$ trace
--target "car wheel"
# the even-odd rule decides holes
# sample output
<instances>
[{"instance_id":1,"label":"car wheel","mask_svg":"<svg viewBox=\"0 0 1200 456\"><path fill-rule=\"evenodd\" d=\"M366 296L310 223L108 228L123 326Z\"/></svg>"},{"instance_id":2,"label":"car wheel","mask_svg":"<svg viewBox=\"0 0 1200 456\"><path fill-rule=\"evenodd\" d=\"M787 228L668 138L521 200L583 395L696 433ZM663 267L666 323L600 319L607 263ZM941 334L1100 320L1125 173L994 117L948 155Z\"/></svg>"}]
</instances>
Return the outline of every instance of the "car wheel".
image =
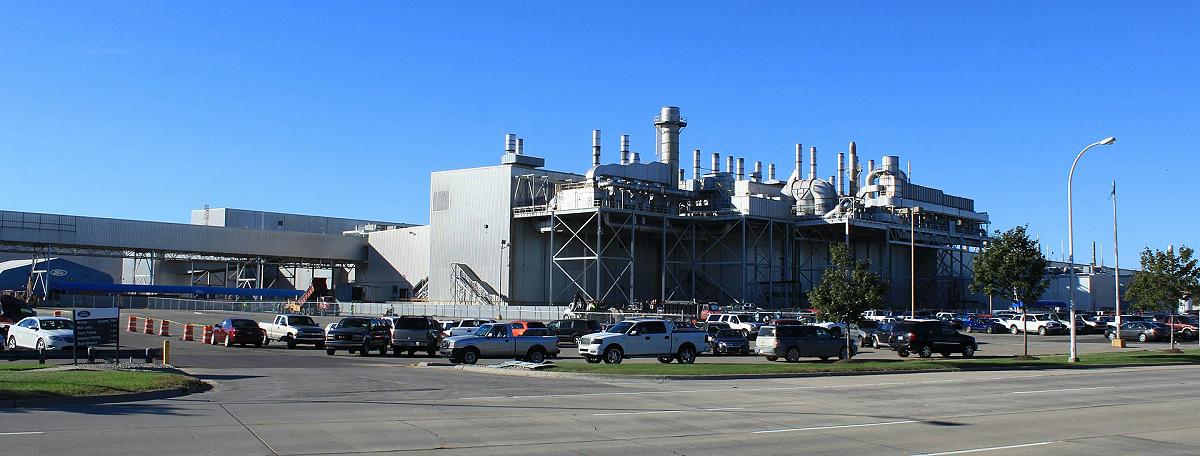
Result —
<instances>
[{"instance_id":1,"label":"car wheel","mask_svg":"<svg viewBox=\"0 0 1200 456\"><path fill-rule=\"evenodd\" d=\"M1017 326L1013 325L1012 327L1011 325L1009 332L1014 335L1019 334L1019 330L1018 330Z\"/></svg>"},{"instance_id":2,"label":"car wheel","mask_svg":"<svg viewBox=\"0 0 1200 456\"><path fill-rule=\"evenodd\" d=\"M994 328L989 326L986 330L986 333L989 334L993 334L995 333L995 329Z\"/></svg>"},{"instance_id":3,"label":"car wheel","mask_svg":"<svg viewBox=\"0 0 1200 456\"><path fill-rule=\"evenodd\" d=\"M1110 332L1106 334L1107 340L1108 338L1111 342L1112 341L1116 339L1116 334L1112 332Z\"/></svg>"},{"instance_id":4,"label":"car wheel","mask_svg":"<svg viewBox=\"0 0 1200 456\"><path fill-rule=\"evenodd\" d=\"M336 350L334 349L326 349L326 353L331 356L335 354Z\"/></svg>"},{"instance_id":5,"label":"car wheel","mask_svg":"<svg viewBox=\"0 0 1200 456\"><path fill-rule=\"evenodd\" d=\"M674 359L673 357L668 355L663 355L665 356L658 356L657 359L660 363L667 364L671 363Z\"/></svg>"},{"instance_id":6,"label":"car wheel","mask_svg":"<svg viewBox=\"0 0 1200 456\"><path fill-rule=\"evenodd\" d=\"M899 357L905 358L908 357L910 353L906 350L900 349L896 351Z\"/></svg>"},{"instance_id":7,"label":"car wheel","mask_svg":"<svg viewBox=\"0 0 1200 456\"><path fill-rule=\"evenodd\" d=\"M969 326L968 325L965 329L965 332L969 333L973 333L973 327Z\"/></svg>"},{"instance_id":8,"label":"car wheel","mask_svg":"<svg viewBox=\"0 0 1200 456\"><path fill-rule=\"evenodd\" d=\"M368 344L364 343L364 345L358 349L358 354L360 357L364 357L369 356L369 349L370 349Z\"/></svg>"},{"instance_id":9,"label":"car wheel","mask_svg":"<svg viewBox=\"0 0 1200 456\"><path fill-rule=\"evenodd\" d=\"M271 339L270 340L269 336L264 336L262 340L263 347L264 346L269 346Z\"/></svg>"},{"instance_id":10,"label":"car wheel","mask_svg":"<svg viewBox=\"0 0 1200 456\"><path fill-rule=\"evenodd\" d=\"M1139 342L1147 342L1148 338L1146 335L1147 334L1141 333L1143 334L1139 334L1138 339ZM38 342L41 343L41 341Z\"/></svg>"},{"instance_id":11,"label":"car wheel","mask_svg":"<svg viewBox=\"0 0 1200 456\"><path fill-rule=\"evenodd\" d=\"M16 341L15 336L10 336L7 341L7 345L9 349L18 349Z\"/></svg>"},{"instance_id":12,"label":"car wheel","mask_svg":"<svg viewBox=\"0 0 1200 456\"><path fill-rule=\"evenodd\" d=\"M798 349L794 347L788 349L785 353L785 357L784 358L787 362L792 363L798 362L800 358L800 353Z\"/></svg>"},{"instance_id":13,"label":"car wheel","mask_svg":"<svg viewBox=\"0 0 1200 456\"><path fill-rule=\"evenodd\" d=\"M1038 329L1038 334L1041 336L1045 336L1047 335L1047 331L1046 327L1043 326Z\"/></svg>"},{"instance_id":14,"label":"car wheel","mask_svg":"<svg viewBox=\"0 0 1200 456\"><path fill-rule=\"evenodd\" d=\"M920 348L919 355L922 358L930 358L932 355L932 347L928 345L925 345Z\"/></svg>"},{"instance_id":15,"label":"car wheel","mask_svg":"<svg viewBox=\"0 0 1200 456\"><path fill-rule=\"evenodd\" d=\"M846 347L842 347L839 351L838 355L838 359L840 360L844 360L849 358L849 353L847 348Z\"/></svg>"},{"instance_id":16,"label":"car wheel","mask_svg":"<svg viewBox=\"0 0 1200 456\"><path fill-rule=\"evenodd\" d=\"M871 347L876 350L880 349L881 344L880 343L877 338L872 338Z\"/></svg>"},{"instance_id":17,"label":"car wheel","mask_svg":"<svg viewBox=\"0 0 1200 456\"><path fill-rule=\"evenodd\" d=\"M224 346L227 347L232 347L233 344L232 343L231 338L227 335L226 334L224 341Z\"/></svg>"},{"instance_id":18,"label":"car wheel","mask_svg":"<svg viewBox=\"0 0 1200 456\"><path fill-rule=\"evenodd\" d=\"M1182 333L1182 338L1186 339L1190 339L1194 337L1194 333L1189 329L1185 329Z\"/></svg>"},{"instance_id":19,"label":"car wheel","mask_svg":"<svg viewBox=\"0 0 1200 456\"><path fill-rule=\"evenodd\" d=\"M470 348L463 351L461 358L463 363L471 365L476 364L479 358L479 353L474 349Z\"/></svg>"},{"instance_id":20,"label":"car wheel","mask_svg":"<svg viewBox=\"0 0 1200 456\"><path fill-rule=\"evenodd\" d=\"M973 356L975 352L975 347L972 345L967 345L963 348L962 352L963 356L968 358Z\"/></svg>"},{"instance_id":21,"label":"car wheel","mask_svg":"<svg viewBox=\"0 0 1200 456\"><path fill-rule=\"evenodd\" d=\"M776 356L766 356L765 359L771 362L777 361L779 358Z\"/></svg>"},{"instance_id":22,"label":"car wheel","mask_svg":"<svg viewBox=\"0 0 1200 456\"><path fill-rule=\"evenodd\" d=\"M596 364L602 362L601 358L593 356L585 356L585 361L590 364Z\"/></svg>"},{"instance_id":23,"label":"car wheel","mask_svg":"<svg viewBox=\"0 0 1200 456\"><path fill-rule=\"evenodd\" d=\"M604 352L604 362L607 364L620 364L623 360L623 352L620 348L615 346L612 346L607 348Z\"/></svg>"},{"instance_id":24,"label":"car wheel","mask_svg":"<svg viewBox=\"0 0 1200 456\"><path fill-rule=\"evenodd\" d=\"M576 336L573 338L575 346L579 346L580 344L581 338L580 336Z\"/></svg>"},{"instance_id":25,"label":"car wheel","mask_svg":"<svg viewBox=\"0 0 1200 456\"><path fill-rule=\"evenodd\" d=\"M544 350L540 347L532 347L527 356L527 361L533 363L537 364L541 364L545 362L546 355Z\"/></svg>"},{"instance_id":26,"label":"car wheel","mask_svg":"<svg viewBox=\"0 0 1200 456\"><path fill-rule=\"evenodd\" d=\"M44 351L46 348L46 344L44 340L45 339L39 339L36 343L35 347L37 351Z\"/></svg>"},{"instance_id":27,"label":"car wheel","mask_svg":"<svg viewBox=\"0 0 1200 456\"><path fill-rule=\"evenodd\" d=\"M295 340L291 338L287 338L289 339L286 342L287 348L290 349L295 349L297 345Z\"/></svg>"},{"instance_id":28,"label":"car wheel","mask_svg":"<svg viewBox=\"0 0 1200 456\"><path fill-rule=\"evenodd\" d=\"M694 348L690 345L686 345L680 348L676 356L679 363L684 364L690 364L694 363L696 357L696 353Z\"/></svg>"}]
</instances>

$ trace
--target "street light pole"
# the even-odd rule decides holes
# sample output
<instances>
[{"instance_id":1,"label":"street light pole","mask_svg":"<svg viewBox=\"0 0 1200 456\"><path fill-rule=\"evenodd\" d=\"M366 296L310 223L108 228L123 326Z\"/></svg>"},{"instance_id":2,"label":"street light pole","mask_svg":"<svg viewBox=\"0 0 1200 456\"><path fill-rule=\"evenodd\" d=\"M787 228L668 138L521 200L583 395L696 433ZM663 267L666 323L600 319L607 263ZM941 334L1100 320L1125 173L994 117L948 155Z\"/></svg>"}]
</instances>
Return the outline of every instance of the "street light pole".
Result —
<instances>
[{"instance_id":1,"label":"street light pole","mask_svg":"<svg viewBox=\"0 0 1200 456\"><path fill-rule=\"evenodd\" d=\"M1073 200L1072 187L1074 170L1081 157L1091 148L1098 145L1110 145L1116 142L1116 137L1109 137L1085 147L1077 156L1073 162L1068 175L1068 267L1070 271L1070 285L1071 289L1069 295L1070 319L1070 332L1069 357L1068 362L1078 362L1077 345L1077 332L1075 323L1076 313L1074 299L1077 286L1074 259L1073 226Z\"/></svg>"},{"instance_id":2,"label":"street light pole","mask_svg":"<svg viewBox=\"0 0 1200 456\"><path fill-rule=\"evenodd\" d=\"M909 210L910 220L910 292L911 318L916 318L915 311L916 304L915 293L915 220L917 215L920 211L920 207L914 207Z\"/></svg>"},{"instance_id":3,"label":"street light pole","mask_svg":"<svg viewBox=\"0 0 1200 456\"><path fill-rule=\"evenodd\" d=\"M1120 337L1121 317L1120 294L1120 283L1118 237L1117 212L1117 202L1116 183L1114 179L1111 194L1113 202L1113 226L1114 244L1113 248L1114 254L1114 282L1115 320L1116 328L1115 337L1112 342L1112 346L1118 348L1125 348L1125 341Z\"/></svg>"}]
</instances>

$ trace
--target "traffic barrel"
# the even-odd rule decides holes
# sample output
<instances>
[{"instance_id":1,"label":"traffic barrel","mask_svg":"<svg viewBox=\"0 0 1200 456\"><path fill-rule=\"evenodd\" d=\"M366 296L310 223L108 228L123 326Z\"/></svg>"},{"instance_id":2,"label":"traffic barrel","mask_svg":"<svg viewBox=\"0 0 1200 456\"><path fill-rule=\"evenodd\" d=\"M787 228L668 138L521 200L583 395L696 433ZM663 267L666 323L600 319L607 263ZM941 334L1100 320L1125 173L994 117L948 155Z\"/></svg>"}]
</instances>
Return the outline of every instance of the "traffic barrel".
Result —
<instances>
[{"instance_id":1,"label":"traffic barrel","mask_svg":"<svg viewBox=\"0 0 1200 456\"><path fill-rule=\"evenodd\" d=\"M127 331L132 332L137 332L137 317L131 315L128 319Z\"/></svg>"},{"instance_id":2,"label":"traffic barrel","mask_svg":"<svg viewBox=\"0 0 1200 456\"><path fill-rule=\"evenodd\" d=\"M62 317L62 311L60 310L54 310L53 315L54 313L54 317Z\"/></svg>"},{"instance_id":3,"label":"traffic barrel","mask_svg":"<svg viewBox=\"0 0 1200 456\"><path fill-rule=\"evenodd\" d=\"M155 320L151 318L146 318L145 321L146 321L144 331L144 333L152 335L155 333L153 328Z\"/></svg>"},{"instance_id":4,"label":"traffic barrel","mask_svg":"<svg viewBox=\"0 0 1200 456\"><path fill-rule=\"evenodd\" d=\"M184 331L183 335L182 340L187 341L194 341L194 325L190 324L184 324Z\"/></svg>"},{"instance_id":5,"label":"traffic barrel","mask_svg":"<svg viewBox=\"0 0 1200 456\"><path fill-rule=\"evenodd\" d=\"M169 326L170 322L167 320L162 320L160 326L158 335L160 336L169 337Z\"/></svg>"},{"instance_id":6,"label":"traffic barrel","mask_svg":"<svg viewBox=\"0 0 1200 456\"><path fill-rule=\"evenodd\" d=\"M202 343L207 344L213 344L213 327L210 325L204 325L203 328L202 339Z\"/></svg>"}]
</instances>

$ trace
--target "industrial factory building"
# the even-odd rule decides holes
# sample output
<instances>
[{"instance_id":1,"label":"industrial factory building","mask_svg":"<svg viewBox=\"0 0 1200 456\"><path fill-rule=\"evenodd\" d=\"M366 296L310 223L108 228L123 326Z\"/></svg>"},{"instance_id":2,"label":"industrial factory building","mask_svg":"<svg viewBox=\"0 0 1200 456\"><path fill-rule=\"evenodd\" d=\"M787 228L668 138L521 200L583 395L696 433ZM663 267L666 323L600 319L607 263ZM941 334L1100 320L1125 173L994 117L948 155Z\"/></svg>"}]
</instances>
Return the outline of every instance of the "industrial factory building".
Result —
<instances>
[{"instance_id":1,"label":"industrial factory building","mask_svg":"<svg viewBox=\"0 0 1200 456\"><path fill-rule=\"evenodd\" d=\"M907 309L913 294L920 308L979 308L987 300L968 291L973 256L987 239L988 215L976 209L973 200L911 182L897 155L865 158L851 141L843 152L818 152L816 147L789 146L785 168L710 151L680 149L680 136L689 123L676 107L664 107L654 119L656 147L653 157L629 150L629 135L620 135L615 150L604 148L600 130L593 131L590 155L581 149L579 170L549 171L543 159L525 153L523 139L508 134L497 165L431 173L429 225L422 225L216 208L193 210L190 225L0 211L0 260L66 258L108 272L125 284L249 289L240 298L253 298L256 289L305 289L315 276L326 278L342 301L424 300L445 303L496 305L582 305L597 308L670 303L742 304L770 308L808 307L806 296L828 266L830 245L846 243L889 283L889 305ZM55 290L54 277L47 276L46 290ZM108 268L91 265L102 258ZM29 273L46 275L35 265Z\"/></svg>"}]
</instances>

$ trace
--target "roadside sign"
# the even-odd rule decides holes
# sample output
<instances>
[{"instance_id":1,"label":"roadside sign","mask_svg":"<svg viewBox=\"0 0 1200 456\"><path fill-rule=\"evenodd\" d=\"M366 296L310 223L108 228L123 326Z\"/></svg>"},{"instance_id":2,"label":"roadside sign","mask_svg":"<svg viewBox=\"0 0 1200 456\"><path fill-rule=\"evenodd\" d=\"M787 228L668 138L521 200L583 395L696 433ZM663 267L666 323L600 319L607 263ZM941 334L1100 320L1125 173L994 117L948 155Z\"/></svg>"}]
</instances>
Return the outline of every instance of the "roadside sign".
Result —
<instances>
[{"instance_id":1,"label":"roadside sign","mask_svg":"<svg viewBox=\"0 0 1200 456\"><path fill-rule=\"evenodd\" d=\"M119 325L119 308L97 308L95 309L74 309L73 314L75 329L75 340L76 346L91 347L118 343Z\"/></svg>"}]
</instances>

